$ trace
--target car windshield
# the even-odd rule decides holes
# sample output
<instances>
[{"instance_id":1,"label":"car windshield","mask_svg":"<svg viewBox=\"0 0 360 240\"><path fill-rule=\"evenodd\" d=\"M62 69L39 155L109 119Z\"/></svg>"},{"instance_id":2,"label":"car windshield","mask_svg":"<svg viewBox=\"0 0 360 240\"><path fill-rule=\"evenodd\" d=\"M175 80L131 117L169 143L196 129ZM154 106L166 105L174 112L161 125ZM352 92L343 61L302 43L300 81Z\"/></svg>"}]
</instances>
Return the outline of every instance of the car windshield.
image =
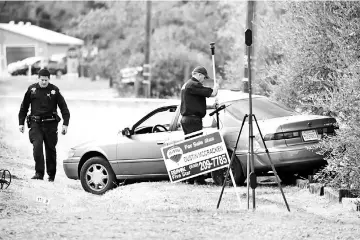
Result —
<instances>
[{"instance_id":1,"label":"car windshield","mask_svg":"<svg viewBox=\"0 0 360 240\"><path fill-rule=\"evenodd\" d=\"M295 115L297 114L296 112L286 108L287 107L281 105L266 98L252 98L252 110L254 114L258 120L262 120L280 117ZM231 104L226 108L236 119L241 120L243 119L245 114L249 114L249 99L243 99L241 100L233 101L225 105Z\"/></svg>"}]
</instances>

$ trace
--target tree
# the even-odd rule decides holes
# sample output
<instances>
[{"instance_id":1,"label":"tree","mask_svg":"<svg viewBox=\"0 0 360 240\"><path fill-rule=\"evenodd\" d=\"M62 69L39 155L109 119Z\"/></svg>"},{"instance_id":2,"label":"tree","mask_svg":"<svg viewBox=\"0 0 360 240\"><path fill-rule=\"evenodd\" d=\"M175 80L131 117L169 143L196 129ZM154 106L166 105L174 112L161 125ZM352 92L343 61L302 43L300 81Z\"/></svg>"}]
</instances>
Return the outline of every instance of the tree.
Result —
<instances>
[{"instance_id":1,"label":"tree","mask_svg":"<svg viewBox=\"0 0 360 240\"><path fill-rule=\"evenodd\" d=\"M103 7L103 3L99 2L90 1L86 2L77 1L73 2L55 1L40 2L14 1L6 1L0 4L0 22L8 23L10 21L20 22L18 21L28 22L47 29L59 32L62 32L63 28L66 27L70 20L71 19L78 16L78 15L87 13L90 9L94 9Z\"/></svg>"},{"instance_id":2,"label":"tree","mask_svg":"<svg viewBox=\"0 0 360 240\"><path fill-rule=\"evenodd\" d=\"M185 69L192 69L198 65L204 65L212 76L212 65L210 47L209 43L217 40L216 32L220 25L222 20L218 11L213 11L217 6L218 2L189 2L185 3L179 2L171 2L163 3L156 4L155 8L154 31L152 41L152 58L155 64L153 74L154 80L160 83L164 81L169 82L174 86L174 92L179 93L184 80L190 77ZM218 70L217 73L221 69L223 60L222 55L218 53L216 66ZM217 52L221 52L222 46L216 45Z\"/></svg>"},{"instance_id":3,"label":"tree","mask_svg":"<svg viewBox=\"0 0 360 240\"><path fill-rule=\"evenodd\" d=\"M222 6L221 11L222 15L224 16L225 22L222 27L218 29L218 36L222 45L227 47L222 52L225 56L224 51L227 51L229 57L225 60L224 69L224 85L228 88L242 88L241 82L244 76L244 63L245 49L244 38L246 15L246 8L247 6L246 2L222 2L221 5Z\"/></svg>"},{"instance_id":4,"label":"tree","mask_svg":"<svg viewBox=\"0 0 360 240\"><path fill-rule=\"evenodd\" d=\"M273 22L269 21L263 27L262 31L266 31L271 38L266 39L266 43L275 49L275 54L280 55L279 60L268 65L268 75L273 83L275 97L293 107L300 107L305 110L313 111L313 103L319 93L327 90L325 89L335 89L338 84L336 79L340 79L344 74L349 74L353 72L358 61L357 56L358 48L355 34L358 30L357 3L355 2L348 3L332 2L311 2L301 3L291 2L289 3L283 3L284 13L281 17L280 21Z\"/></svg>"},{"instance_id":5,"label":"tree","mask_svg":"<svg viewBox=\"0 0 360 240\"><path fill-rule=\"evenodd\" d=\"M153 2L151 48L151 58L153 87L170 86L166 91L166 95L176 95L187 76L186 69L192 68L198 65L204 65L210 72L212 68L210 48L209 42L217 41L217 30L225 24L220 10L214 11L218 6L219 2ZM140 66L144 63L145 39L145 2L127 2L106 2L106 8L94 10L73 20L68 30L71 35L75 35L86 40L87 44L99 46L99 54L92 66L99 68L97 72L104 76L119 79L120 68ZM219 73L224 63L227 55L218 54L216 67ZM223 48L220 44L217 48L217 52L221 53Z\"/></svg>"}]
</instances>

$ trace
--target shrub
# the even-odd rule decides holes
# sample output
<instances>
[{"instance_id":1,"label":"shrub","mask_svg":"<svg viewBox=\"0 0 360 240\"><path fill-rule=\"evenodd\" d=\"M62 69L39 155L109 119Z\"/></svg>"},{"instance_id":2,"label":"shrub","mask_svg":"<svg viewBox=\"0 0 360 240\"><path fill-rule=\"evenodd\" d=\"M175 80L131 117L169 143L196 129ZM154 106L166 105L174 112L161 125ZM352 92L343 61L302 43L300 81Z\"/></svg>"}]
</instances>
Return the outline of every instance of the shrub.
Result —
<instances>
[{"instance_id":1,"label":"shrub","mask_svg":"<svg viewBox=\"0 0 360 240\"><path fill-rule=\"evenodd\" d=\"M340 125L340 129L336 131L336 136L324 138L317 147L321 149L318 153L325 155L328 165L315 176L321 182L337 188L341 188L354 189L360 191L360 128L359 124L360 120L360 88L359 77L356 73L353 77L343 77L338 80L339 86L320 95L318 99L314 103L314 108L323 110L322 114L336 117Z\"/></svg>"},{"instance_id":2,"label":"shrub","mask_svg":"<svg viewBox=\"0 0 360 240\"><path fill-rule=\"evenodd\" d=\"M280 3L283 10L277 21L261 21L261 31L272 37L263 39L263 45L258 47L259 52L263 46L267 51L263 51L265 56L280 56L277 61L266 61L266 70L262 76L267 82L272 91L271 96L284 103L290 107L300 109L304 112L336 117L340 127L335 137L328 137L321 141L315 150L324 155L329 165L316 176L318 180L335 187L344 187L360 190L359 182L360 176L360 148L358 148L360 142L359 115L360 108L359 59L359 40L360 2L321 2L317 1L302 3L289 1ZM270 52L268 46L272 47Z\"/></svg>"}]
</instances>

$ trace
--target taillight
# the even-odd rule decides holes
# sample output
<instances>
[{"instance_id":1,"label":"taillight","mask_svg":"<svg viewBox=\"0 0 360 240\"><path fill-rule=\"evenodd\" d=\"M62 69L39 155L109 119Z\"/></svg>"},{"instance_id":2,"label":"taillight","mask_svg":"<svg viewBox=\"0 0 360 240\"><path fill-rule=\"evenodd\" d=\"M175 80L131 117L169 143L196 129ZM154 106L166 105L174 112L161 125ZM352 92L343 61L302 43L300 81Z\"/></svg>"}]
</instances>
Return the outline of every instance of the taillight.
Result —
<instances>
[{"instance_id":1,"label":"taillight","mask_svg":"<svg viewBox=\"0 0 360 240\"><path fill-rule=\"evenodd\" d=\"M264 140L266 141L273 140L278 140L289 139L296 138L300 137L300 135L299 131L295 131L293 132L277 133L271 134L267 134L264 136Z\"/></svg>"},{"instance_id":2,"label":"taillight","mask_svg":"<svg viewBox=\"0 0 360 240\"><path fill-rule=\"evenodd\" d=\"M265 135L264 138L265 141L276 140L284 140L289 139L298 138L301 136L300 132L302 131L294 131L292 132L284 132L268 134ZM323 128L319 128L315 129L320 137L323 137L324 134L329 135L335 135L334 127L325 127ZM311 129L307 129L305 130L309 130Z\"/></svg>"},{"instance_id":3,"label":"taillight","mask_svg":"<svg viewBox=\"0 0 360 240\"><path fill-rule=\"evenodd\" d=\"M333 128L335 127L323 127L325 128L321 128L317 129L318 134L321 135L325 134L328 135L335 135L335 129L339 129L337 127Z\"/></svg>"}]
</instances>

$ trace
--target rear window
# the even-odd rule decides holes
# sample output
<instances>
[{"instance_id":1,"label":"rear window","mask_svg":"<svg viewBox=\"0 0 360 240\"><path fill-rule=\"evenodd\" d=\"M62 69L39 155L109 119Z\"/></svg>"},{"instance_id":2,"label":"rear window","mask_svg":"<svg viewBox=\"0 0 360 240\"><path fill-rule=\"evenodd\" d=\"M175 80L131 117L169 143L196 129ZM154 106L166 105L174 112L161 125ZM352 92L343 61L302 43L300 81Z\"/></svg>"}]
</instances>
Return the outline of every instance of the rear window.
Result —
<instances>
[{"instance_id":1,"label":"rear window","mask_svg":"<svg viewBox=\"0 0 360 240\"><path fill-rule=\"evenodd\" d=\"M285 107L266 98L252 98L252 110L258 120L262 120L274 118L287 116L296 115L297 113ZM239 120L243 120L245 114L249 114L249 99L243 99L235 101L229 103L230 105L226 108L235 118Z\"/></svg>"}]
</instances>

